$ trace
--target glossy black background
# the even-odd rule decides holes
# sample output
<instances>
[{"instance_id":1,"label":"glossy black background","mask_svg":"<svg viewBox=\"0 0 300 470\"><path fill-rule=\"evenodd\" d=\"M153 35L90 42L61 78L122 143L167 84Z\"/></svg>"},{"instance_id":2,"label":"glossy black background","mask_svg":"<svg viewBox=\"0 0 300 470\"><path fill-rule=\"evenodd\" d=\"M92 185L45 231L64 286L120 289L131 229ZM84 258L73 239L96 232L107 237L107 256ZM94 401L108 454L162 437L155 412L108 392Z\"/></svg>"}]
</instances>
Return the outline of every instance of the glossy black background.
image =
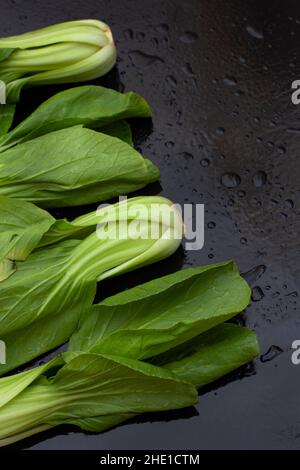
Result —
<instances>
[{"instance_id":1,"label":"glossy black background","mask_svg":"<svg viewBox=\"0 0 300 470\"><path fill-rule=\"evenodd\" d=\"M103 19L111 25L117 43L119 56L117 68L99 83L125 91L134 90L142 94L150 103L154 111L153 126L148 122L135 124L136 142L141 151L160 166L162 172L161 187L155 184L142 193L162 193L180 203L204 203L206 208L206 239L204 249L198 252L178 253L171 259L135 274L102 284L99 298L156 276L173 271L180 267L209 263L234 258L254 289L252 302L243 320L258 332L263 358L201 393L199 405L194 409L154 416L151 423L146 417L141 423L130 423L101 435L87 435L63 428L22 443L14 448L53 449L294 449L300 448L300 368L291 364L291 342L300 338L300 317L297 286L299 279L299 180L300 108L291 103L291 81L300 78L300 1L233 0L0 0L0 35L11 35L60 21L92 17ZM24 92L20 106L19 119L44 99L60 89L47 87ZM75 211L60 211L59 215L83 212L86 208Z\"/></svg>"}]
</instances>

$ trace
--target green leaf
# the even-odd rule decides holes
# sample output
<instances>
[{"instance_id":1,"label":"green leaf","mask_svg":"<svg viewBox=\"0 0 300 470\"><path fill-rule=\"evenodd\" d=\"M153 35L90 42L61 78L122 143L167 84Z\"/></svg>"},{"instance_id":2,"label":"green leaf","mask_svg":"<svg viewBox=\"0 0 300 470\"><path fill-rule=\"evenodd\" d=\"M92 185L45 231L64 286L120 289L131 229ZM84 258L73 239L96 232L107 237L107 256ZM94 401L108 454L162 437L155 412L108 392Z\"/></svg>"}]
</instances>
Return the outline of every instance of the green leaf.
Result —
<instances>
[{"instance_id":1,"label":"green leaf","mask_svg":"<svg viewBox=\"0 0 300 470\"><path fill-rule=\"evenodd\" d=\"M77 279L67 275L71 256L80 242L76 241L69 241L56 246L38 251L30 256L25 262L16 262L17 270L12 276L0 283L0 303L1 307L0 326L0 339L5 342L7 353L7 363L0 366L1 375L66 342L76 327L80 316L88 310L92 304L96 288L96 280Z\"/></svg>"},{"instance_id":2,"label":"green leaf","mask_svg":"<svg viewBox=\"0 0 300 470\"><path fill-rule=\"evenodd\" d=\"M7 134L12 124L14 118L16 105L10 104L0 104L0 140L2 135Z\"/></svg>"},{"instance_id":3,"label":"green leaf","mask_svg":"<svg viewBox=\"0 0 300 470\"><path fill-rule=\"evenodd\" d=\"M83 86L64 91L57 94L46 101L41 105L27 118L14 129L5 136L0 139L0 152L19 143L41 136L50 132L81 124L92 129L99 129L116 121L133 117L151 117L151 111L145 100L140 96L132 92L123 94L113 90L97 86Z\"/></svg>"},{"instance_id":4,"label":"green leaf","mask_svg":"<svg viewBox=\"0 0 300 470\"><path fill-rule=\"evenodd\" d=\"M256 334L251 330L228 323L220 325L200 335L186 343L163 354L155 359L155 363L175 374L184 381L191 383L199 389L204 386L209 384L247 363L259 354L259 348ZM102 432L118 425L133 417L132 415L120 414L121 415L102 416L73 420L65 421L65 424L74 424L86 431L95 432Z\"/></svg>"},{"instance_id":5,"label":"green leaf","mask_svg":"<svg viewBox=\"0 0 300 470\"><path fill-rule=\"evenodd\" d=\"M90 313L83 318L78 332L73 335L70 342L70 350L89 351L106 354L114 353L119 355L141 359L149 358L170 349L231 318L247 307L250 299L250 289L245 281L240 277L236 266L232 261L220 264L188 269L155 280L121 293L105 300L93 308Z\"/></svg>"},{"instance_id":6,"label":"green leaf","mask_svg":"<svg viewBox=\"0 0 300 470\"><path fill-rule=\"evenodd\" d=\"M123 237L123 232L115 237L100 239L96 231L82 241L76 240L64 241L49 248L37 249L23 262L17 261L14 274L0 283L0 339L6 343L7 351L7 364L0 366L0 375L35 358L67 341L77 327L80 316L88 312L94 299L97 281L123 273L163 259L173 253L180 246L181 239L173 238L172 223L166 225L172 206L170 201L156 197L156 201L160 201L160 216L156 219L151 213L145 221L139 214L124 219L115 213L113 221L120 225L127 234L130 223L134 221L142 226L141 238L135 239L128 236ZM148 238L152 228L162 236L157 239ZM146 206L153 198L137 198ZM163 238L165 231L171 233L168 239ZM118 204L110 207L110 212L115 208Z\"/></svg>"},{"instance_id":7,"label":"green leaf","mask_svg":"<svg viewBox=\"0 0 300 470\"><path fill-rule=\"evenodd\" d=\"M0 408L2 407L19 395L19 394L45 373L52 369L54 370L65 364L61 356L57 356L52 360L38 367L26 371L21 373L2 378L1 377L0 384Z\"/></svg>"},{"instance_id":8,"label":"green leaf","mask_svg":"<svg viewBox=\"0 0 300 470\"><path fill-rule=\"evenodd\" d=\"M131 129L129 125L126 121L122 120L123 121L118 121L103 127L99 129L102 133L107 134L120 139L133 147L134 143L133 142Z\"/></svg>"},{"instance_id":9,"label":"green leaf","mask_svg":"<svg viewBox=\"0 0 300 470\"><path fill-rule=\"evenodd\" d=\"M243 327L228 323L216 326L216 327L169 351L155 358L153 362L157 365L163 365L165 369L169 370L177 375L183 380L193 383L198 389L214 381L247 363L259 354L259 346L255 332Z\"/></svg>"},{"instance_id":10,"label":"green leaf","mask_svg":"<svg viewBox=\"0 0 300 470\"><path fill-rule=\"evenodd\" d=\"M14 272L15 268L13 261L24 261L28 256L38 245L43 236L56 221L51 215L32 204L0 196L0 281L5 279Z\"/></svg>"},{"instance_id":11,"label":"green leaf","mask_svg":"<svg viewBox=\"0 0 300 470\"><path fill-rule=\"evenodd\" d=\"M181 408L192 405L197 401L197 391L192 385L179 380L176 376L162 369L141 362L113 356L102 356L90 354L80 354L69 361L65 366L61 368L53 379L48 380L38 380L1 408L0 419L0 436L2 445L18 440L20 435L24 437L33 434L41 429L65 423L77 422L77 420L92 419L100 414L111 421L111 416L117 414L128 415L147 412L164 411Z\"/></svg>"},{"instance_id":12,"label":"green leaf","mask_svg":"<svg viewBox=\"0 0 300 470\"><path fill-rule=\"evenodd\" d=\"M43 207L57 207L81 205L105 200L140 189L159 178L159 170L148 160L143 159L140 154L127 144L116 138L81 127L77 126L71 128L53 132L15 147L2 153L0 157L0 194L36 203Z\"/></svg>"},{"instance_id":13,"label":"green leaf","mask_svg":"<svg viewBox=\"0 0 300 470\"><path fill-rule=\"evenodd\" d=\"M0 48L0 62L4 61L5 60L10 57L12 53L17 49L13 48ZM1 78L1 72L0 74L0 80Z\"/></svg>"},{"instance_id":14,"label":"green leaf","mask_svg":"<svg viewBox=\"0 0 300 470\"><path fill-rule=\"evenodd\" d=\"M169 352L169 358L178 359L164 366L164 370L135 360L130 360L114 356L67 353L63 355L67 362L52 379L39 378L43 372L40 368L36 370L35 375L23 376L18 375L8 379L0 379L1 396L6 396L6 406L2 406L0 414L0 445L6 445L43 430L61 424L74 424L84 430L92 432L102 432L131 418L137 413L166 410L191 405L196 398L194 390L186 385L188 381L199 388L219 378L246 363L258 354L258 348L256 336L252 331L235 325L225 324L218 326L194 339L180 349ZM6 380L16 383L16 388L12 397L10 394L11 386L7 387ZM58 364L50 364L49 368L62 364L58 357ZM166 375L167 370L173 375Z\"/></svg>"}]
</instances>

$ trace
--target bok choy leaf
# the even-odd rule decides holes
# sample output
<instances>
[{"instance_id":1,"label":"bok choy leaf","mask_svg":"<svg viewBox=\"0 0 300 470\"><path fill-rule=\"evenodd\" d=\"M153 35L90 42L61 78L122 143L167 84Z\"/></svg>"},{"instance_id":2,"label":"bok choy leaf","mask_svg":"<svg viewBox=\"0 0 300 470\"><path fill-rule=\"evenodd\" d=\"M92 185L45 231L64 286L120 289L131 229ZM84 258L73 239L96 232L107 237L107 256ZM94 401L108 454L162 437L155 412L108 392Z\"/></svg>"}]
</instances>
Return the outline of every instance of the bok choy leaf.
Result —
<instances>
[{"instance_id":1,"label":"bok choy leaf","mask_svg":"<svg viewBox=\"0 0 300 470\"><path fill-rule=\"evenodd\" d=\"M83 353L74 357L63 366L54 377L48 379L44 376L34 382L4 406L0 407L0 445L6 445L62 423L69 420L87 422L97 416L101 415L104 422L109 421L117 415L128 416L146 412L164 411L181 408L195 404L197 400L197 392L193 385L182 381L175 375L163 369L139 361L113 356L107 356ZM0 384L0 391L2 396L1 384L2 378Z\"/></svg>"},{"instance_id":2,"label":"bok choy leaf","mask_svg":"<svg viewBox=\"0 0 300 470\"><path fill-rule=\"evenodd\" d=\"M4 280L12 274L15 270L15 261L25 261L29 255L39 244L43 236L55 222L54 218L44 210L40 209L32 204L0 196L0 281Z\"/></svg>"},{"instance_id":3,"label":"bok choy leaf","mask_svg":"<svg viewBox=\"0 0 300 470\"><path fill-rule=\"evenodd\" d=\"M153 203L152 198L138 198L147 210L144 214L134 213L128 215L122 204L122 210L117 211L119 204L110 207L107 216L104 210L97 216L103 227L108 227L104 238L99 238L99 232L94 231L97 221L95 213L91 215L94 232L82 240L71 240L62 242L46 248L36 250L24 261L15 261L15 271L11 276L0 283L0 337L7 345L7 364L0 366L0 373L3 374L58 346L68 340L77 325L79 318L88 311L92 304L95 294L97 282L110 277L153 263L171 255L181 243L183 228L181 216L171 202L163 198L156 198L155 214L152 210ZM132 238L129 233L132 226L139 226L139 238ZM156 238L152 237L152 233L156 234Z\"/></svg>"},{"instance_id":4,"label":"bok choy leaf","mask_svg":"<svg viewBox=\"0 0 300 470\"><path fill-rule=\"evenodd\" d=\"M138 190L150 183L159 179L159 171L156 166L144 158L129 145L119 139L78 126L56 131L21 144L0 154L0 195L24 200L36 203L43 207L59 207L81 205L102 201Z\"/></svg>"},{"instance_id":5,"label":"bok choy leaf","mask_svg":"<svg viewBox=\"0 0 300 470\"><path fill-rule=\"evenodd\" d=\"M187 269L149 282L121 293L105 300L92 308L91 312L82 318L79 331L72 336L69 349L107 354L114 354L141 359L148 359L174 347L198 335L231 318L246 308L250 299L250 289L246 282L240 277L237 267L232 261L213 265Z\"/></svg>"},{"instance_id":6,"label":"bok choy leaf","mask_svg":"<svg viewBox=\"0 0 300 470\"><path fill-rule=\"evenodd\" d=\"M208 384L249 361L258 354L258 346L256 336L252 331L235 325L226 324L218 326L194 339L186 349L182 348L181 357L173 353L173 360L159 368L137 360L111 355L103 355L87 353L65 353L49 363L31 371L0 379L0 389L2 400L0 404L0 445L4 446L47 429L63 424L75 425L86 431L95 432L102 432L123 422L140 413L175 409L193 405L196 401L196 392L194 386L199 387ZM55 367L59 372L48 373L51 369L55 371Z\"/></svg>"},{"instance_id":7,"label":"bok choy leaf","mask_svg":"<svg viewBox=\"0 0 300 470\"><path fill-rule=\"evenodd\" d=\"M11 104L0 104L0 142L1 140L1 136L7 133L11 127L11 126L13 122L15 111L15 105Z\"/></svg>"},{"instance_id":8,"label":"bok choy leaf","mask_svg":"<svg viewBox=\"0 0 300 470\"><path fill-rule=\"evenodd\" d=\"M155 358L154 363L175 374L184 381L189 382L199 389L204 386L210 384L231 372L246 364L259 354L259 346L255 332L243 327L228 323L217 326L186 343ZM72 417L57 424L70 424L78 426L83 430L96 433L105 431L122 423L133 417L132 415L123 413L106 416L101 415L88 418L73 419Z\"/></svg>"},{"instance_id":9,"label":"bok choy leaf","mask_svg":"<svg viewBox=\"0 0 300 470\"><path fill-rule=\"evenodd\" d=\"M112 124L117 121L134 117L151 117L151 111L147 103L142 97L135 93L131 92L123 94L111 89L98 86L80 86L80 87L69 89L56 94L39 106L33 113L7 134L0 138L0 151L3 151L14 146L19 143L27 141L51 132L78 125L82 125L92 129L99 129Z\"/></svg>"}]
</instances>

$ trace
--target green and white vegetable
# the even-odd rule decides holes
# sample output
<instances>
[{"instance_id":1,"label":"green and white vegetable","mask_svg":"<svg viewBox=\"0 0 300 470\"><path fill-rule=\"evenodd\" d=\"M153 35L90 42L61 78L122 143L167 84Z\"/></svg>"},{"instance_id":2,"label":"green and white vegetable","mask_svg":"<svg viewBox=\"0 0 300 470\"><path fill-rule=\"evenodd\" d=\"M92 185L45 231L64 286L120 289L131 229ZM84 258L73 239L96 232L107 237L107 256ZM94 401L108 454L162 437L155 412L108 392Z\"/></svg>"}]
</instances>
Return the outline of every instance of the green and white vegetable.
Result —
<instances>
[{"instance_id":1,"label":"green and white vegetable","mask_svg":"<svg viewBox=\"0 0 300 470\"><path fill-rule=\"evenodd\" d=\"M114 122L134 117L151 117L152 113L147 103L142 97L135 93L131 92L124 94L118 92L104 87L90 85L73 88L58 93L47 100L42 104L28 117L10 132L0 138L0 150L1 152L16 145L51 132L78 125L82 125L92 129L100 129L104 132L119 137L120 133L114 131ZM128 137L128 130L127 128L125 141L131 141ZM110 129L106 126L110 126L111 132L106 132Z\"/></svg>"},{"instance_id":2,"label":"green and white vegetable","mask_svg":"<svg viewBox=\"0 0 300 470\"><path fill-rule=\"evenodd\" d=\"M112 34L109 26L99 20L80 20L58 24L16 36L0 38L0 79L6 83L7 89L7 103L16 103L19 99L21 90L25 86L81 82L94 79L103 76L116 64L116 50Z\"/></svg>"},{"instance_id":3,"label":"green and white vegetable","mask_svg":"<svg viewBox=\"0 0 300 470\"><path fill-rule=\"evenodd\" d=\"M82 205L102 201L138 190L150 183L159 179L160 173L156 166L148 160L144 159L134 148L118 138L78 126L74 126L47 134L16 146L0 154L0 195L33 202L43 207L58 207Z\"/></svg>"},{"instance_id":4,"label":"green and white vegetable","mask_svg":"<svg viewBox=\"0 0 300 470\"><path fill-rule=\"evenodd\" d=\"M69 237L70 231L66 234L60 230L60 223L56 224L53 218L54 231L47 243L56 243L52 246L38 249L29 255L47 230L51 222L50 218L41 216L41 224L35 223L31 239L25 223L21 220L18 227L13 226L13 215L8 210L7 241L6 256L2 261L3 268L0 295L1 314L0 319L0 339L5 342L8 352L6 365L0 365L0 375L60 345L69 339L81 316L87 312L92 304L96 290L96 283L104 279L121 274L158 261L171 255L180 245L183 233L183 228L181 215L171 202L163 198L138 198L139 205L147 210L141 213L131 210L138 202L134 199L130 200L125 211L125 203L118 204L83 217L79 221L74 223L74 232L87 227L94 232L82 240L74 239L58 243L54 242ZM95 231L97 224L106 229L105 236L99 239L99 228ZM137 229L139 238L132 238L129 232L133 229ZM15 252L18 258L28 258L24 261L10 260ZM155 213L151 210L155 203ZM35 214L31 213L32 221ZM151 234L157 234L156 239ZM7 267L7 261L12 264Z\"/></svg>"},{"instance_id":5,"label":"green and white vegetable","mask_svg":"<svg viewBox=\"0 0 300 470\"><path fill-rule=\"evenodd\" d=\"M138 413L175 409L193 405L197 398L196 389L211 382L247 362L258 354L258 346L255 333L245 328L229 324L217 325L244 308L249 301L249 287L240 277L234 264L229 262L217 265L185 270L140 286L110 298L91 309L82 319L78 330L72 337L69 350L43 366L11 377L0 379L0 445L6 445L61 424L73 424L86 431L101 432L129 419ZM226 303L231 297L231 307ZM147 362L140 360L149 357Z\"/></svg>"}]
</instances>

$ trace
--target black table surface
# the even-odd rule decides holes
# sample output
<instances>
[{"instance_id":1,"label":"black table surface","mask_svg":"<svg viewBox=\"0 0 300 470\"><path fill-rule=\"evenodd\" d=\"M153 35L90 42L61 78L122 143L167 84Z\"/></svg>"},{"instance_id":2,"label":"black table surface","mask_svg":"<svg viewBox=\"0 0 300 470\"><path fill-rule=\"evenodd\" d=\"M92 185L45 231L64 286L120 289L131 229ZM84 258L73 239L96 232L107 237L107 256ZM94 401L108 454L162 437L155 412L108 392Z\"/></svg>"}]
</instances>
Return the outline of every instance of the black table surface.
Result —
<instances>
[{"instance_id":1,"label":"black table surface","mask_svg":"<svg viewBox=\"0 0 300 470\"><path fill-rule=\"evenodd\" d=\"M144 417L100 435L88 435L74 429L60 428L21 443L13 448L48 449L295 449L300 448L300 368L291 363L292 342L300 338L300 313L298 300L299 266L299 189L300 109L291 102L291 82L300 78L300 1L233 0L0 0L0 36L15 34L61 21L88 18L103 19L112 27L118 49L118 66L98 83L124 91L134 90L143 95L153 107L153 122L133 122L137 147L161 168L161 182L143 190L141 194L162 194L180 203L205 203L205 247L200 251L179 252L170 259L151 267L101 285L98 298L115 293L128 287L184 267L211 263L233 258L253 289L252 301L241 321L258 333L262 355L251 364L200 392L199 405L192 409ZM24 92L19 107L19 120L44 99L58 91L61 87L45 87ZM70 211L60 211L58 215L72 215L85 212L86 207Z\"/></svg>"}]
</instances>

